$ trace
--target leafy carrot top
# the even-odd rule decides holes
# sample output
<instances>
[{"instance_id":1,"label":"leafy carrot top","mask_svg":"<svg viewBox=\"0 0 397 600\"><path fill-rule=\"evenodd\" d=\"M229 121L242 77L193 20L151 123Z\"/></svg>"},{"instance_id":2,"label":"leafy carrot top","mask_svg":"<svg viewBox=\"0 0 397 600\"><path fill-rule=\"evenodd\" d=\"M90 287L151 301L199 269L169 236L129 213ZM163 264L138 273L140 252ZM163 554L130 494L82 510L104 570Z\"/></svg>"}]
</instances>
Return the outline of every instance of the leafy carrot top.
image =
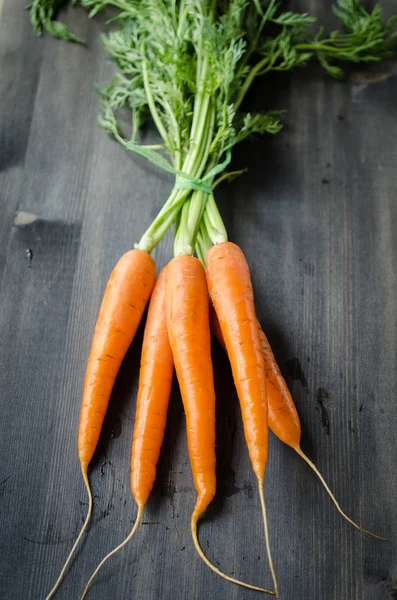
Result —
<instances>
[{"instance_id":1,"label":"leafy carrot top","mask_svg":"<svg viewBox=\"0 0 397 600\"><path fill-rule=\"evenodd\" d=\"M186 200L194 195L193 217L188 218L185 208L186 224L195 223L177 243L176 254L194 247L201 215L216 174L226 169L231 151L236 144L253 135L266 133L277 134L282 127L283 111L273 110L257 113L245 112L242 107L248 90L255 79L272 71L286 71L307 65L311 59L317 59L329 75L338 78L343 76L341 62L376 62L390 55L397 46L396 16L385 22L379 5L369 12L356 0L338 0L333 10L342 27L326 35L322 27L316 32L315 19L307 13L297 13L283 10L282 3L270 0L80 0L81 5L89 10L89 17L109 8L110 22L116 22L118 28L100 36L102 44L117 65L117 72L109 84L97 88L101 97L100 125L130 150L136 150L137 133L150 115L161 137L160 143L140 149L142 153L161 166L153 152L161 152L170 158L176 177L176 184L164 208L139 242L138 247L150 252L175 220ZM73 41L80 41L62 24L54 20L57 8L62 4L62 0L34 0L30 7L31 20L37 32L47 29L52 35ZM132 131L124 131L118 119L119 109L125 107L131 111ZM223 173L222 179L232 178L237 173Z\"/></svg>"},{"instance_id":2,"label":"leafy carrot top","mask_svg":"<svg viewBox=\"0 0 397 600\"><path fill-rule=\"evenodd\" d=\"M89 10L89 18L110 7L118 10L108 22L117 21L120 25L118 30L102 35L102 43L117 65L119 71L108 86L99 88L102 98L101 125L113 133L120 130L114 111L126 105L132 110L133 123L132 140L151 111L164 143L164 147L177 166L193 142L190 137L194 100L198 93L206 93L216 100L216 106L210 157L217 161L226 149L254 133L277 133L281 127L279 110L254 115L240 112L241 104L254 78L272 71L287 71L305 65L315 56L331 76L342 77L343 71L338 62L376 62L390 55L397 46L396 16L385 22L379 4L370 12L364 9L359 0L338 0L333 9L343 28L325 35L323 28L313 34L315 18L306 13L301 14L282 10L282 3L274 0L226 0L220 1L202 0L80 0L81 5ZM73 41L79 41L63 24L54 21L56 10L65 0L35 0L30 6L32 23L39 34L45 28L54 36Z\"/></svg>"}]
</instances>

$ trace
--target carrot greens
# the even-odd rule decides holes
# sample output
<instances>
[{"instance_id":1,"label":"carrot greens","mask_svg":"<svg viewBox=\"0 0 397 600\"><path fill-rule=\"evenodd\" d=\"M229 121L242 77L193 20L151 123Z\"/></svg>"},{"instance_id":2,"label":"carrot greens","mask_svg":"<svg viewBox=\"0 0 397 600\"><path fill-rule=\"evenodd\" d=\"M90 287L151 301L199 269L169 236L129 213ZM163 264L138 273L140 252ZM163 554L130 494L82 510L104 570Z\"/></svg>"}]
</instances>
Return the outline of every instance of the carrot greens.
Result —
<instances>
[{"instance_id":1,"label":"carrot greens","mask_svg":"<svg viewBox=\"0 0 397 600\"><path fill-rule=\"evenodd\" d=\"M60 6L66 3L62 0L35 0L27 6L30 12L31 21L35 31L38 35L42 35L44 29L54 37L61 39L79 43L83 43L83 41L72 33L65 24L54 19L55 16ZM75 5L75 0L71 3Z\"/></svg>"},{"instance_id":2,"label":"carrot greens","mask_svg":"<svg viewBox=\"0 0 397 600\"><path fill-rule=\"evenodd\" d=\"M315 20L310 14L283 11L282 3L274 0L218 0L84 0L79 3L88 10L90 18L104 10L109 11L110 21L117 22L117 28L101 36L101 42L116 64L117 71L110 83L98 88L101 99L99 124L128 149L144 155L162 168L168 169L161 155L167 155L174 169L175 185L158 216L136 246L150 252L174 222L185 201L190 201L181 216L185 225L177 236L176 253L193 250L202 213L216 175L226 180L229 176L225 171L230 159L230 152L236 144L251 136L267 133L276 134L281 130L283 111L275 110L258 113L244 112L243 103L249 88L257 78L273 71L286 71L305 66L312 59L317 59L329 75L339 78L344 74L340 62L376 62L390 55L397 46L396 16L384 22L381 8L377 6L369 13L358 0L339 0L333 9L342 27L326 35L322 27L314 34ZM63 3L58 0L35 0L30 6L32 23L39 34L44 28L57 37L78 41L65 25L53 20L57 9ZM138 132L150 116L161 138L158 144L142 147L137 145ZM123 107L131 112L131 131L123 131L118 116Z\"/></svg>"}]
</instances>

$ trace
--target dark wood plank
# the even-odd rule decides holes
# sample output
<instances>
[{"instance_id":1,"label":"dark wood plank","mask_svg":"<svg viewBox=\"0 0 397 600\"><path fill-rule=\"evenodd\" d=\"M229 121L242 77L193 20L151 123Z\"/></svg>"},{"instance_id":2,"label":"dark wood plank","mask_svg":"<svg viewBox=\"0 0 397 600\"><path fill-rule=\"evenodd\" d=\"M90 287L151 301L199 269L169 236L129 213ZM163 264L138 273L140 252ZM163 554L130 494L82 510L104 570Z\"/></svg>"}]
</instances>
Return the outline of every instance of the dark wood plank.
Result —
<instances>
[{"instance_id":1,"label":"dark wood plank","mask_svg":"<svg viewBox=\"0 0 397 600\"><path fill-rule=\"evenodd\" d=\"M291 450L271 437L266 493L274 559L282 598L333 600L388 600L397 597L397 484L395 476L395 402L397 351L396 294L397 290L396 127L396 67L393 63L376 67L391 77L371 77L356 71L343 83L332 82L316 69L273 79L271 85L258 86L251 103L288 109L286 129L280 136L247 144L235 152L234 166L249 166L249 173L217 194L231 238L243 247L252 268L258 313L293 394L302 420L304 449L320 468L348 514L369 528L389 537L386 544L361 535L339 517L314 475ZM158 210L171 182L144 161L128 155L96 126L98 103L91 84L109 79L113 68L96 42L105 18L88 22L83 9L69 9L63 18L88 42L85 48L34 36L21 0L0 2L1 101L0 268L1 426L0 509L0 597L42 599L53 583L85 516L86 499L77 461L76 434L86 359L104 284L115 262L138 238ZM158 476L141 528L130 547L108 565L92 591L92 597L152 599L193 598L258 598L258 594L219 581L197 558L189 535L189 518L195 499L186 447L184 413L175 384ZM255 480L247 456L237 401L226 359L216 344L214 350L217 395L218 493L201 524L199 533L208 556L226 571L253 583L271 585L265 552ZM142 329L126 358L116 384L101 440L91 471L95 502L93 523L57 597L78 598L84 583L102 556L125 537L137 514L129 490L129 460ZM159 267L173 254L170 236L154 253ZM381 2L391 14L394 2ZM331 18L325 5L321 17Z\"/></svg>"}]
</instances>

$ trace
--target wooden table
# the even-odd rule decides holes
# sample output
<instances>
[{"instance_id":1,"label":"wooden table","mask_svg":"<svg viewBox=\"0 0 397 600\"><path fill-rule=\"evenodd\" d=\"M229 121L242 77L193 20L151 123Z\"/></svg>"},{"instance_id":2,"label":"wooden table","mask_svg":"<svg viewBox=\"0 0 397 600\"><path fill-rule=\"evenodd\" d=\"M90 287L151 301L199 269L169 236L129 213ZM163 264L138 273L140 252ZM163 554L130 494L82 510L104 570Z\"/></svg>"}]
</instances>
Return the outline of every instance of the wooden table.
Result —
<instances>
[{"instance_id":1,"label":"wooden table","mask_svg":"<svg viewBox=\"0 0 397 600\"><path fill-rule=\"evenodd\" d=\"M376 75L356 70L339 84L315 69L273 79L250 97L253 104L288 109L284 133L242 145L234 154L234 167L249 166L249 173L217 193L230 237L243 248L251 264L258 314L295 399L302 421L304 449L317 464L347 513L370 529L388 537L386 544L359 533L339 516L315 476L294 452L271 435L266 490L272 549L282 600L379 600L397 598L397 479L396 474L397 296L397 80L395 63L377 66ZM83 9L69 9L63 17L77 34L87 40L87 48L33 35L25 8L26 0L2 0L0 40L1 164L0 217L1 332L0 597L9 600L42 599L53 584L85 516L87 500L77 460L76 437L86 359L105 282L118 257L135 243L158 211L172 180L140 158L127 153L97 126L98 101L92 82L107 82L114 69L97 42L105 17L89 22ZM185 421L179 393L175 385L157 480L140 529L131 545L107 565L89 598L180 599L257 599L259 595L218 579L197 557L189 533L189 519L195 500L185 438ZM217 397L218 493L200 526L200 537L207 555L225 571L252 583L271 586L255 480L249 463L236 396L225 356L215 343L214 351ZM137 386L141 330L122 366L90 475L95 501L93 523L59 592L59 599L79 598L84 583L102 556L124 538L137 515L129 487L129 460ZM171 258L173 241L169 235L153 254L160 267ZM389 14L396 8L394 0L382 0ZM324 23L331 12L325 6L320 17Z\"/></svg>"}]
</instances>

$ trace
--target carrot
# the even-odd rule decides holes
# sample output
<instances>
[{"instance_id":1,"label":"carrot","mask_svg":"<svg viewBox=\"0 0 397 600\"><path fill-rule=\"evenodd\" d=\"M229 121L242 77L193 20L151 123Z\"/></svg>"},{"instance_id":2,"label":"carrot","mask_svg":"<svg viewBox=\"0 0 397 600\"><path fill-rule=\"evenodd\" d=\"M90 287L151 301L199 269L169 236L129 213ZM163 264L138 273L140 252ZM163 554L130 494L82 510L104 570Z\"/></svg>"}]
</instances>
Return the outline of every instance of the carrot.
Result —
<instances>
[{"instance_id":1,"label":"carrot","mask_svg":"<svg viewBox=\"0 0 397 600\"><path fill-rule=\"evenodd\" d=\"M168 335L165 306L166 267L160 272L150 304L142 351L141 368L131 458L131 485L132 493L138 507L143 507L146 503L153 486L156 474L156 468L159 457L164 435L174 367L173 358Z\"/></svg>"},{"instance_id":2,"label":"carrot","mask_svg":"<svg viewBox=\"0 0 397 600\"><path fill-rule=\"evenodd\" d=\"M351 524L359 530L384 541L386 539L368 531L357 524L344 513L323 477L317 468L302 450L300 445L301 435L301 429L300 420L293 400L286 383L281 373L267 338L260 325L260 331L261 345L265 363L268 396L269 418L269 426L275 435L282 441L294 449L305 461L309 465L319 478L336 507L339 513Z\"/></svg>"},{"instance_id":3,"label":"carrot","mask_svg":"<svg viewBox=\"0 0 397 600\"><path fill-rule=\"evenodd\" d=\"M58 588L79 542L89 522L92 512L93 499L88 478L88 467L97 445L114 382L124 356L134 337L153 287L155 276L155 263L148 253L135 249L124 254L114 268L107 283L97 321L86 371L78 437L78 451L82 474L89 498L89 505L86 519L55 584L45 600L50 600Z\"/></svg>"},{"instance_id":4,"label":"carrot","mask_svg":"<svg viewBox=\"0 0 397 600\"><path fill-rule=\"evenodd\" d=\"M359 530L381 540L386 539L364 529L353 521L344 513L323 477L317 468L302 450L300 445L301 433L300 419L295 405L287 385L281 373L267 338L258 321L261 345L265 366L265 370L268 404L268 424L273 433L283 442L293 448L313 470L319 478L340 514L350 523ZM210 309L210 322L212 331L221 345L226 348L221 328L214 309L211 304Z\"/></svg>"},{"instance_id":5,"label":"carrot","mask_svg":"<svg viewBox=\"0 0 397 600\"><path fill-rule=\"evenodd\" d=\"M191 533L198 554L209 567L224 579L251 589L272 593L258 587L250 585L228 576L214 566L204 554L199 543L197 533L197 521L213 499L216 490L215 425L215 396L210 343L209 310L208 293L205 272L199 260L191 256L185 255L175 257L167 266L166 289L166 308L168 333L186 417L188 447L194 484L198 495L191 519Z\"/></svg>"},{"instance_id":6,"label":"carrot","mask_svg":"<svg viewBox=\"0 0 397 600\"><path fill-rule=\"evenodd\" d=\"M222 242L210 248L206 255L208 287L226 347L241 407L245 436L252 467L257 478L262 511L268 557L274 584L276 597L278 597L278 588L270 550L263 486L268 449L268 413L264 359L262 355L259 328L255 313L254 300L249 268L243 253L238 246L230 242Z\"/></svg>"},{"instance_id":7,"label":"carrot","mask_svg":"<svg viewBox=\"0 0 397 600\"><path fill-rule=\"evenodd\" d=\"M156 474L156 468L163 440L174 368L172 355L168 337L165 309L165 286L166 270L164 267L160 272L155 284L150 301L144 335L141 358L139 383L131 457L131 487L133 496L138 507L137 517L133 528L125 540L103 558L91 576L80 599L84 599L93 580L106 561L128 543L133 536L141 520L143 510L153 486Z\"/></svg>"},{"instance_id":8,"label":"carrot","mask_svg":"<svg viewBox=\"0 0 397 600\"><path fill-rule=\"evenodd\" d=\"M198 496L194 512L197 517L201 515L211 502L215 494L216 486L215 465L215 397L210 346L210 335L208 315L208 295L204 269L199 260L190 256L177 256L169 263L167 271L166 292L166 307L168 332L178 380L185 411L187 424L187 438L194 483Z\"/></svg>"}]
</instances>

